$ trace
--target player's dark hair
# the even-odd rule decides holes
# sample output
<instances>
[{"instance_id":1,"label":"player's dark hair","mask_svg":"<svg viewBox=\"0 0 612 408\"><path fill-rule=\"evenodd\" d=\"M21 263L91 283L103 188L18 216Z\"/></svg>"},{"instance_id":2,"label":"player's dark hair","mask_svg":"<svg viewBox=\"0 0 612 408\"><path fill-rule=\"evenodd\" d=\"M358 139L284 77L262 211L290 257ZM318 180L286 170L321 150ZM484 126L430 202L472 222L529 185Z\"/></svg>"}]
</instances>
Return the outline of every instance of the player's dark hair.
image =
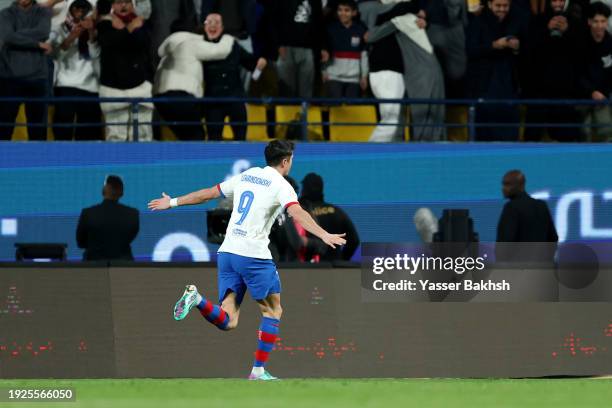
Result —
<instances>
[{"instance_id":1,"label":"player's dark hair","mask_svg":"<svg viewBox=\"0 0 612 408\"><path fill-rule=\"evenodd\" d=\"M285 140L273 140L266 146L265 151L265 157L267 165L274 167L280 164L283 160L292 156L295 146L293 142Z\"/></svg>"},{"instance_id":2,"label":"player's dark hair","mask_svg":"<svg viewBox=\"0 0 612 408\"><path fill-rule=\"evenodd\" d=\"M124 189L124 185L122 179L118 176L114 175L110 175L105 178L104 189L105 195L112 199L118 200L119 198L123 196Z\"/></svg>"},{"instance_id":3,"label":"player's dark hair","mask_svg":"<svg viewBox=\"0 0 612 408\"><path fill-rule=\"evenodd\" d=\"M357 10L357 4L355 0L339 0L336 7L342 6L346 6L351 8L353 10Z\"/></svg>"},{"instance_id":4,"label":"player's dark hair","mask_svg":"<svg viewBox=\"0 0 612 408\"><path fill-rule=\"evenodd\" d=\"M603 3L598 1L598 2L593 3L589 6L587 15L588 19L592 19L597 15L601 15L605 17L605 18L609 18L611 14L611 12L610 7Z\"/></svg>"}]
</instances>

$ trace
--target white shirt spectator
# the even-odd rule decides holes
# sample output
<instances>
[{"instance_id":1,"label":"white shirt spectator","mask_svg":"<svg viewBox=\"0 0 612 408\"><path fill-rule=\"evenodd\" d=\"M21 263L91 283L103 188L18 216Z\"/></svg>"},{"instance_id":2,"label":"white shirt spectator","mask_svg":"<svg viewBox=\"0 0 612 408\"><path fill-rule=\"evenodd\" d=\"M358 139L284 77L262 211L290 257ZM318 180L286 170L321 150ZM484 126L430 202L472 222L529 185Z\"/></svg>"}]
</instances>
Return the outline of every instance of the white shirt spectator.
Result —
<instances>
[{"instance_id":1,"label":"white shirt spectator","mask_svg":"<svg viewBox=\"0 0 612 408\"><path fill-rule=\"evenodd\" d=\"M53 31L63 24L66 19L69 7L69 5L74 0L61 0L53 6L52 10L51 31ZM49 0L37 0L38 5L44 5L49 4ZM95 8L96 3L95 0L88 0L91 5Z\"/></svg>"},{"instance_id":2,"label":"white shirt spectator","mask_svg":"<svg viewBox=\"0 0 612 408\"><path fill-rule=\"evenodd\" d=\"M159 47L158 54L161 59L156 73L154 89L155 96L170 91L183 91L198 97L203 97L203 74L202 61L220 60L226 58L232 50L234 38L225 34L218 43L207 42L202 35L185 32L176 32L169 36Z\"/></svg>"},{"instance_id":3,"label":"white shirt spectator","mask_svg":"<svg viewBox=\"0 0 612 408\"><path fill-rule=\"evenodd\" d=\"M100 66L99 63L100 49L94 40L88 42L89 57L87 59L79 53L78 46L78 39L76 39L68 50L62 50L61 45L70 33L65 23L60 25L51 32L51 41L54 48L54 55L56 63L56 73L55 86L75 88L94 93L98 93L99 89Z\"/></svg>"}]
</instances>

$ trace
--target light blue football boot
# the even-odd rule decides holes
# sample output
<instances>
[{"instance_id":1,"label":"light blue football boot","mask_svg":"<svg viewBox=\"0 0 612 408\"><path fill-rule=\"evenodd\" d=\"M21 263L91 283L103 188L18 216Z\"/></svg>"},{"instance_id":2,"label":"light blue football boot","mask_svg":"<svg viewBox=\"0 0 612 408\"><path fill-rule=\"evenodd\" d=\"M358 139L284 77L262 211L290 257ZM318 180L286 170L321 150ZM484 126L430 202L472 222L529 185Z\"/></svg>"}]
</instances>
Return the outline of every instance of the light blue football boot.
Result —
<instances>
[{"instance_id":1,"label":"light blue football boot","mask_svg":"<svg viewBox=\"0 0 612 408\"><path fill-rule=\"evenodd\" d=\"M266 370L264 370L263 374L259 375L256 375L252 373L249 375L248 380L261 381L271 381L278 380L278 378L272 375Z\"/></svg>"}]
</instances>

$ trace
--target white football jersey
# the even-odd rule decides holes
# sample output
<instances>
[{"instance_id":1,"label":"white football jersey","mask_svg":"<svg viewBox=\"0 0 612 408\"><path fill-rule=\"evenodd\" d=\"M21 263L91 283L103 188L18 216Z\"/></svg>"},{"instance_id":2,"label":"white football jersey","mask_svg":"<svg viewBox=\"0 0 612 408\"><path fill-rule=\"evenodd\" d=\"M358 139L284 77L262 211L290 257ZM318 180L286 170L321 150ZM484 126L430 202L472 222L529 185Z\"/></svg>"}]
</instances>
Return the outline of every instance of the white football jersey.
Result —
<instances>
[{"instance_id":1,"label":"white football jersey","mask_svg":"<svg viewBox=\"0 0 612 408\"><path fill-rule=\"evenodd\" d=\"M263 259L272 259L268 246L271 227L278 216L285 208L298 203L297 196L293 188L278 171L268 166L264 168L254 167L216 186L224 197L232 197L233 203L233 209L224 240L218 252L226 252L248 257Z\"/></svg>"}]
</instances>

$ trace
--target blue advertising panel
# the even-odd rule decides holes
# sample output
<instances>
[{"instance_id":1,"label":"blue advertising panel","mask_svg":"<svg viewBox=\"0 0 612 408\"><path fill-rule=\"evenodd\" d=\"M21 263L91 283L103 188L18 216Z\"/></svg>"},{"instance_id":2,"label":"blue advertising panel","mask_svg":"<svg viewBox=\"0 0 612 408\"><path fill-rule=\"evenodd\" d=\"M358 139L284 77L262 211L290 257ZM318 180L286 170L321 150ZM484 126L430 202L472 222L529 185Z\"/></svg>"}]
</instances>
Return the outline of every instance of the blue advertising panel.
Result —
<instances>
[{"instance_id":1,"label":"blue advertising panel","mask_svg":"<svg viewBox=\"0 0 612 408\"><path fill-rule=\"evenodd\" d=\"M508 169L522 169L526 175L528 192L547 201L562 241L589 241L612 240L612 166L612 146L599 144L349 144L312 143L297 145L292 175L299 183L308 172L320 173L325 182L325 200L342 207L352 219L363 242L418 242L413 221L414 212L421 207L430 207L438 217L444 208L468 208L482 241L494 241L497 221L504 202L501 195L501 177ZM143 260L215 260L217 246L206 242L206 209L215 208L216 202L201 206L151 213L146 208L147 201L164 193L175 196L213 185L252 166L264 166L264 144L254 143L2 143L0 149L0 260L14 260L14 242L64 242L68 244L69 259L78 260L82 255L75 241L76 224L81 210L101 201L102 184L108 174L119 174L125 182L125 195L121 202L139 209L141 214L140 234L133 245L134 256Z\"/></svg>"}]
</instances>

